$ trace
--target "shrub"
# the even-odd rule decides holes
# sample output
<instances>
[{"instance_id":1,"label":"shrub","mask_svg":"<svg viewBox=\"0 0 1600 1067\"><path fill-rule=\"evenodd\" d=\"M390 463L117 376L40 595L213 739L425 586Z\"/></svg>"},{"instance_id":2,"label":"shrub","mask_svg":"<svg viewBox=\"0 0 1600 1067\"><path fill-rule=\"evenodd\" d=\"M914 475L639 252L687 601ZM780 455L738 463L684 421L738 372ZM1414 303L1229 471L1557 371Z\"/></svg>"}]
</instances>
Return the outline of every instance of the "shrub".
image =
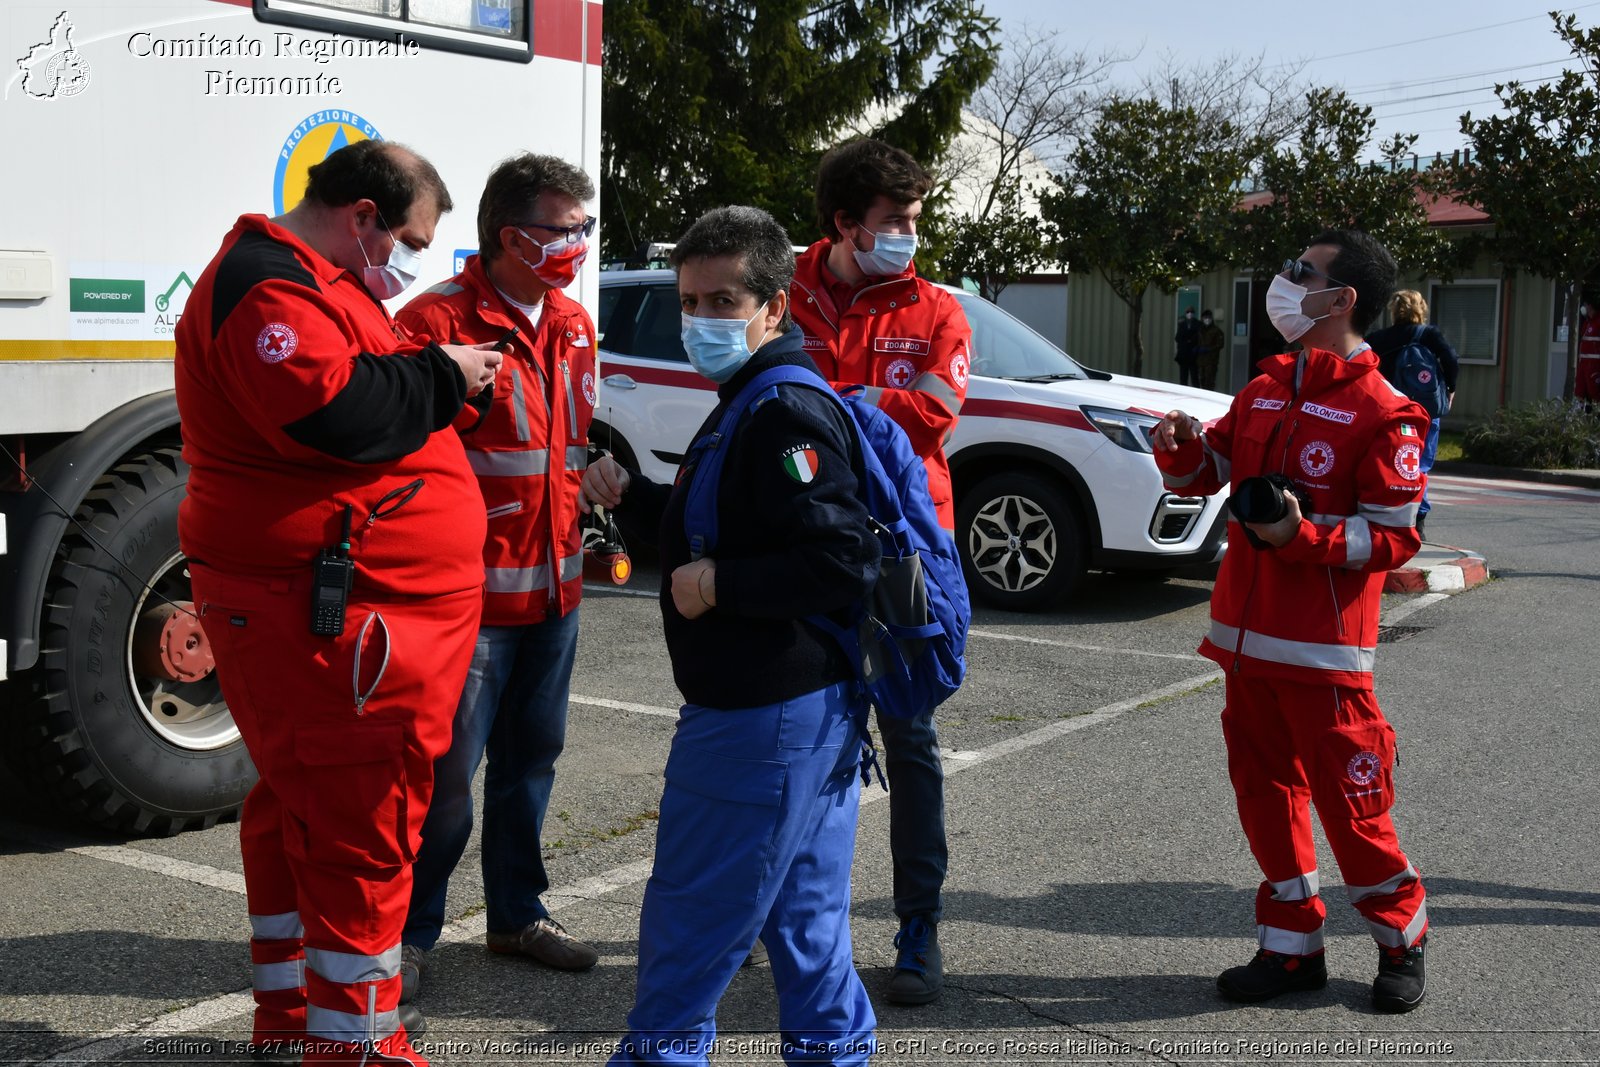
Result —
<instances>
[{"instance_id":1,"label":"shrub","mask_svg":"<svg viewBox=\"0 0 1600 1067\"><path fill-rule=\"evenodd\" d=\"M1475 462L1540 469L1583 469L1600 468L1600 414L1584 411L1581 406L1554 397L1515 408L1502 409L1487 423L1468 430L1463 439L1465 458Z\"/></svg>"}]
</instances>

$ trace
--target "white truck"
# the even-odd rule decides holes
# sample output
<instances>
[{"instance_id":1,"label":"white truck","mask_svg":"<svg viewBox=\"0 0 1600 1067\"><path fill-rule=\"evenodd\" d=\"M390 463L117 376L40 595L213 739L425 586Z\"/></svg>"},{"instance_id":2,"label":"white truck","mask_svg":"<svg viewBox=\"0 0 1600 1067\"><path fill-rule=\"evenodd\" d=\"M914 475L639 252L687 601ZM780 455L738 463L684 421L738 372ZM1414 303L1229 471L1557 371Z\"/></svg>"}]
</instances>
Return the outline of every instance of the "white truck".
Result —
<instances>
[{"instance_id":1,"label":"white truck","mask_svg":"<svg viewBox=\"0 0 1600 1067\"><path fill-rule=\"evenodd\" d=\"M188 479L172 385L173 331L194 281L239 213L281 214L300 200L308 167L353 139L382 138L408 143L437 165L458 206L441 221L417 290L452 274L476 247L475 205L484 180L496 161L523 150L555 154L599 175L601 3L576 0L7 0L0 10L0 112L8 152L0 174L0 751L25 780L91 821L120 831L160 835L208 825L236 810L255 778L189 606L189 583L175 522ZM577 296L593 311L598 286L592 270L581 277Z\"/></svg>"}]
</instances>

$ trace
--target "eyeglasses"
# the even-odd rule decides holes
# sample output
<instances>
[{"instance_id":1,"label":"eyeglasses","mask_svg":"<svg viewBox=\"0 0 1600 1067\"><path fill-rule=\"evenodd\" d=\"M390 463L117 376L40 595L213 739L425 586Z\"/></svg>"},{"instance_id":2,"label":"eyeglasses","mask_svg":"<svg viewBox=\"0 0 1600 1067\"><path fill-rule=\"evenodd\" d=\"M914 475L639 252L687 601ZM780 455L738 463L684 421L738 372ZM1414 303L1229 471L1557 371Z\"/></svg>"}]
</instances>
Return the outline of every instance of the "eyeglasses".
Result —
<instances>
[{"instance_id":1,"label":"eyeglasses","mask_svg":"<svg viewBox=\"0 0 1600 1067\"><path fill-rule=\"evenodd\" d=\"M1293 259L1285 261L1279 273L1287 275L1290 281L1295 284L1300 284L1304 276L1308 274L1320 277L1341 287L1354 288L1346 283L1332 277L1317 269L1303 259Z\"/></svg>"},{"instance_id":2,"label":"eyeglasses","mask_svg":"<svg viewBox=\"0 0 1600 1067\"><path fill-rule=\"evenodd\" d=\"M582 223L564 227L535 223L526 223L526 228L538 229L562 236L568 244L575 243L581 238L587 238L592 234L597 224L597 218L588 215Z\"/></svg>"}]
</instances>

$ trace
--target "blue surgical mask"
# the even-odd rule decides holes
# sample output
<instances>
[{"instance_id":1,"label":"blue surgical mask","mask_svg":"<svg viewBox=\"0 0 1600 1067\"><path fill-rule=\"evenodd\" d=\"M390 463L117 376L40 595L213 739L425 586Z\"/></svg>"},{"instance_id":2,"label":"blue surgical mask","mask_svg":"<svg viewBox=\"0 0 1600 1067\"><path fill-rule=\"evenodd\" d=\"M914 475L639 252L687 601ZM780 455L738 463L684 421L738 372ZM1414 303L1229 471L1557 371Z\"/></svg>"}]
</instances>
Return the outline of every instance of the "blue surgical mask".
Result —
<instances>
[{"instance_id":1,"label":"blue surgical mask","mask_svg":"<svg viewBox=\"0 0 1600 1067\"><path fill-rule=\"evenodd\" d=\"M395 238L386 263L373 266L358 235L358 241L367 264L363 271L363 283L378 300L387 300L399 295L417 279L422 254Z\"/></svg>"},{"instance_id":2,"label":"blue surgical mask","mask_svg":"<svg viewBox=\"0 0 1600 1067\"><path fill-rule=\"evenodd\" d=\"M862 227L864 231L875 237L874 249L869 253L856 249L853 254L858 267L868 276L893 276L903 273L910 264L917 248L917 238L916 234L875 233Z\"/></svg>"},{"instance_id":3,"label":"blue surgical mask","mask_svg":"<svg viewBox=\"0 0 1600 1067\"><path fill-rule=\"evenodd\" d=\"M757 314L746 320L697 317L684 313L681 317L681 338L690 363L696 371L713 382L720 384L730 380L753 355L747 341L747 327L767 310L764 304ZM762 344L768 335L763 333Z\"/></svg>"}]
</instances>

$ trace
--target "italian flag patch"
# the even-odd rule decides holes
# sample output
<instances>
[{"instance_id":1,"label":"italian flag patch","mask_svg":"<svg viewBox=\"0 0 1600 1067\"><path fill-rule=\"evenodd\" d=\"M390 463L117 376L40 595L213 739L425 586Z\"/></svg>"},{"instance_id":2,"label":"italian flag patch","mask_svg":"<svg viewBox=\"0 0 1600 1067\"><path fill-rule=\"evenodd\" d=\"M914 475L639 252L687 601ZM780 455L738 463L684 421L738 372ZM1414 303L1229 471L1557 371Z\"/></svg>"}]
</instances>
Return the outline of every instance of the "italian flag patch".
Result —
<instances>
[{"instance_id":1,"label":"italian flag patch","mask_svg":"<svg viewBox=\"0 0 1600 1067\"><path fill-rule=\"evenodd\" d=\"M808 445L800 445L792 448L785 452L782 458L783 467L786 474L799 484L808 484L814 480L818 467L818 457L816 451Z\"/></svg>"}]
</instances>

